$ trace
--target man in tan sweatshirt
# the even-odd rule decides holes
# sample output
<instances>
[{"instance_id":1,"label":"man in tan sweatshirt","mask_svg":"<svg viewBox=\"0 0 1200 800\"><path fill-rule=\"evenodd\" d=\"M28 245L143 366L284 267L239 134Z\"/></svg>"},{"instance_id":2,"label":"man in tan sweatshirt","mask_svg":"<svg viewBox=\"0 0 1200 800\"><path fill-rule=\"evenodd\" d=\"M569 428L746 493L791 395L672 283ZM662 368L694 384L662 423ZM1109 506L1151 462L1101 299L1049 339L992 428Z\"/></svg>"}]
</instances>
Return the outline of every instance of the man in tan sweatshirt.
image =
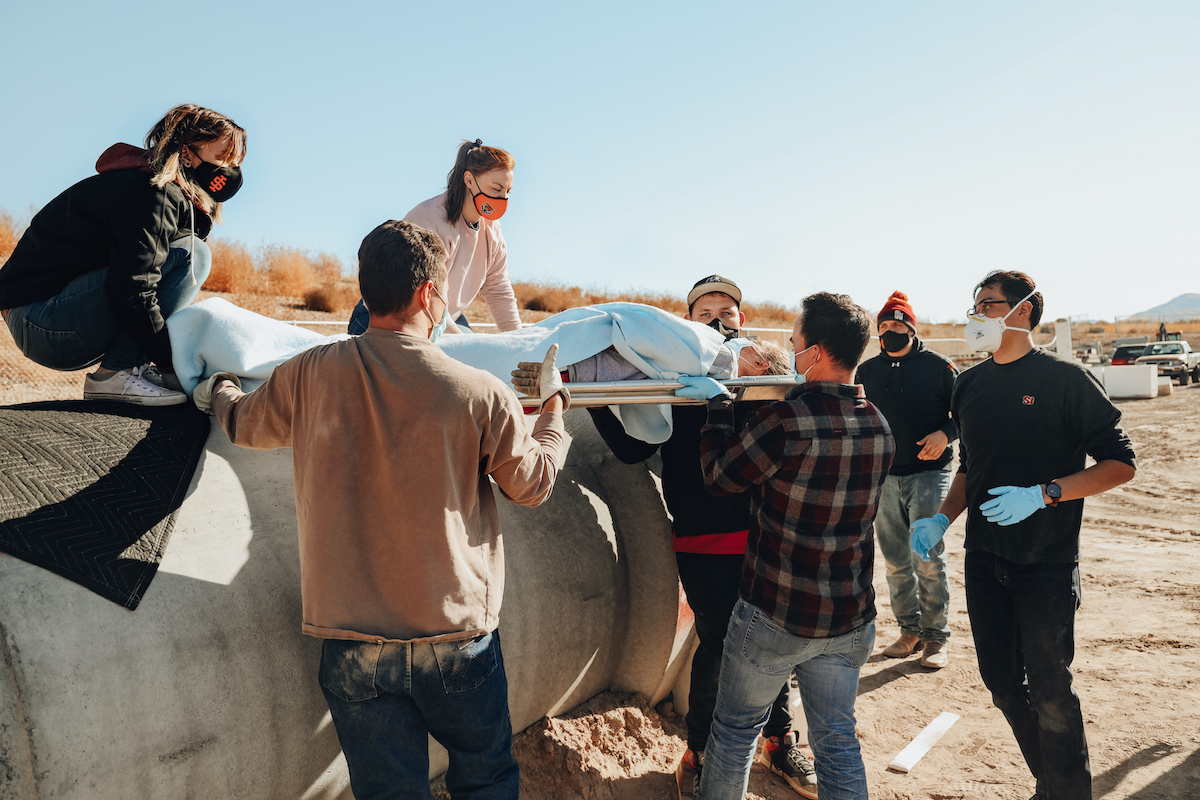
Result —
<instances>
[{"instance_id":1,"label":"man in tan sweatshirt","mask_svg":"<svg viewBox=\"0 0 1200 800\"><path fill-rule=\"evenodd\" d=\"M324 639L319 677L350 771L352 789L357 798L428 796L427 734L449 750L447 785L452 797L517 798L519 769L512 756L506 680L497 626L504 585L503 546L490 477L510 501L536 507L549 496L561 462L564 439L562 416L565 394L550 386L531 435L515 392L493 376L449 358L433 343L447 320L445 251L437 235L406 222L389 221L368 234L358 251L360 289L371 314L371 327L361 336L309 350L282 364L262 386L248 395L220 374L196 389L197 406L209 405L233 444L260 449L292 446L302 575L303 633Z\"/></svg>"}]
</instances>

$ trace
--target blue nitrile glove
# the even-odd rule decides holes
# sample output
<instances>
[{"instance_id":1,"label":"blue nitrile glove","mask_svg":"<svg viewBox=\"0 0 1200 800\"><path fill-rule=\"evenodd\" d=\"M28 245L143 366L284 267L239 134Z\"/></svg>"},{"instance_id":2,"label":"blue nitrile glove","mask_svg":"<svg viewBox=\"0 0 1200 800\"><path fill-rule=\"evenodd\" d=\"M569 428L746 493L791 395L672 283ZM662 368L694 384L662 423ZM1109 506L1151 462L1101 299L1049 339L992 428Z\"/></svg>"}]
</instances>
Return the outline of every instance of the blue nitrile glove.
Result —
<instances>
[{"instance_id":1,"label":"blue nitrile glove","mask_svg":"<svg viewBox=\"0 0 1200 800\"><path fill-rule=\"evenodd\" d=\"M910 549L925 562L930 562L929 551L941 541L950 524L949 518L945 514L939 513L932 517L919 519L913 522L911 526Z\"/></svg>"},{"instance_id":2,"label":"blue nitrile glove","mask_svg":"<svg viewBox=\"0 0 1200 800\"><path fill-rule=\"evenodd\" d=\"M732 399L733 395L720 383L714 379L708 377L680 376L677 380L684 385L675 391L676 396L702 402L722 394Z\"/></svg>"},{"instance_id":3,"label":"blue nitrile glove","mask_svg":"<svg viewBox=\"0 0 1200 800\"><path fill-rule=\"evenodd\" d=\"M1024 520L1045 506L1041 486L1025 487L1003 486L987 490L989 494L996 496L979 507L989 522L993 522L1003 526L1015 524Z\"/></svg>"}]
</instances>

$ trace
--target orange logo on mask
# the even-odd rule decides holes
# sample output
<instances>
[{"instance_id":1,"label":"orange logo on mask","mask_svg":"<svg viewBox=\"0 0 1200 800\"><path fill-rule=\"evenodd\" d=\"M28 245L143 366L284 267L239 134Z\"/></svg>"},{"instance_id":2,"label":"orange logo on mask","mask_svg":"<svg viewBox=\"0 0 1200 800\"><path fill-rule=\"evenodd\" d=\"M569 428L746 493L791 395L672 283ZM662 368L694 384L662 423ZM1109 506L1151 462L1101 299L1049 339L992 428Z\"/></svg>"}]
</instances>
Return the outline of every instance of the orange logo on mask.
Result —
<instances>
[{"instance_id":1,"label":"orange logo on mask","mask_svg":"<svg viewBox=\"0 0 1200 800\"><path fill-rule=\"evenodd\" d=\"M209 183L209 192L214 193L218 192L227 184L227 178L223 175L218 175Z\"/></svg>"}]
</instances>

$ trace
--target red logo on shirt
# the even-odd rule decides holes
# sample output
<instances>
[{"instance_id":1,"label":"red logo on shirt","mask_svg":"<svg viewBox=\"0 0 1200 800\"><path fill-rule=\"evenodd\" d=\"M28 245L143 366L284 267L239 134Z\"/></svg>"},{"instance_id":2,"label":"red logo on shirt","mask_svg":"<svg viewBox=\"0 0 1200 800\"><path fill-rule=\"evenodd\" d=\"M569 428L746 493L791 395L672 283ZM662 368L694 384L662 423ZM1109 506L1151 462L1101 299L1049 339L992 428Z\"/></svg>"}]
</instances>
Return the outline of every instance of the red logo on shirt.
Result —
<instances>
[{"instance_id":1,"label":"red logo on shirt","mask_svg":"<svg viewBox=\"0 0 1200 800\"><path fill-rule=\"evenodd\" d=\"M1025 405L1033 405L1035 397L1031 396L1024 396L1022 402Z\"/></svg>"}]
</instances>

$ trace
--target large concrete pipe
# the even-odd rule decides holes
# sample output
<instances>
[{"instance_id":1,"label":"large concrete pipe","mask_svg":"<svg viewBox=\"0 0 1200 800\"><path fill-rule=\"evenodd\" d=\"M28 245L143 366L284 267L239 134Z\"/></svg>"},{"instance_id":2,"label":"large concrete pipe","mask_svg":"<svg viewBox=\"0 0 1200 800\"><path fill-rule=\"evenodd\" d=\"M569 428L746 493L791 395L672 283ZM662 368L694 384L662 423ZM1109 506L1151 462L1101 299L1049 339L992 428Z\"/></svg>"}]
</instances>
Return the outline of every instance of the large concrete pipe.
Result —
<instances>
[{"instance_id":1,"label":"large concrete pipe","mask_svg":"<svg viewBox=\"0 0 1200 800\"><path fill-rule=\"evenodd\" d=\"M299 573L290 451L256 452L234 448L215 424L205 454L179 515L162 567L137 611L131 612L47 571L0 553L0 800L136 798L349 798L344 761L316 679L319 641L300 635ZM612 459L581 410L566 415L572 445L551 500L536 510L500 502L507 557L507 582L501 624L514 726L518 731L545 715L561 712L608 688L661 698L689 651L677 632L678 589L665 510L653 473ZM433 772L440 772L445 757L434 748Z\"/></svg>"}]
</instances>

